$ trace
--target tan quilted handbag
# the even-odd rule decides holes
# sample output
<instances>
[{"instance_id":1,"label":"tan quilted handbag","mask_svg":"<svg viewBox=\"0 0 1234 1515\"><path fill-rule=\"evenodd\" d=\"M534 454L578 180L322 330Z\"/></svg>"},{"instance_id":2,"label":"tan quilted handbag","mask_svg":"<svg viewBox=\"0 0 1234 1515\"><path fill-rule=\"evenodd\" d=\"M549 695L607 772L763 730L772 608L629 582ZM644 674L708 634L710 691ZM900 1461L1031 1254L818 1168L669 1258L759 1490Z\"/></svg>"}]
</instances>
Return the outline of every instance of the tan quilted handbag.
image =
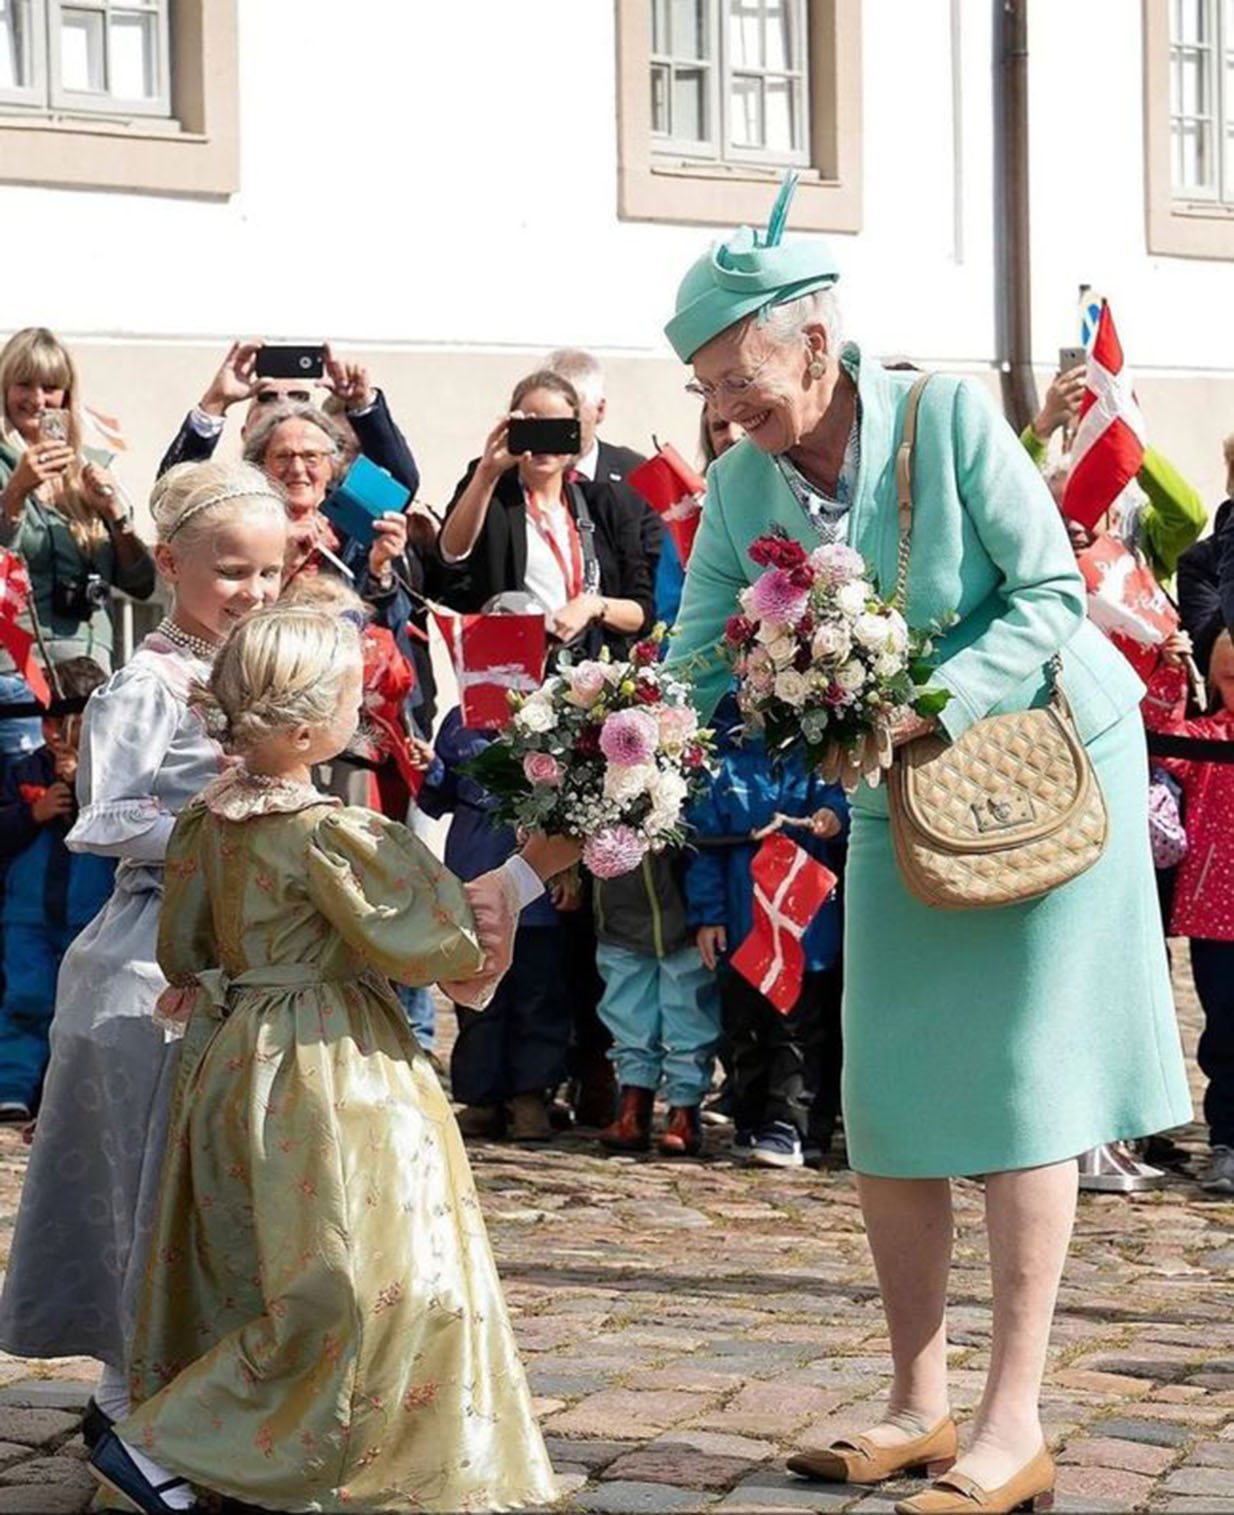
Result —
<instances>
[{"instance_id":1,"label":"tan quilted handbag","mask_svg":"<svg viewBox=\"0 0 1234 1515\"><path fill-rule=\"evenodd\" d=\"M1049 667L1053 690L1047 707L979 719L954 743L932 734L905 743L898 751L887 783L891 830L896 859L908 890L926 904L941 909L991 908L1033 900L1070 881L1092 866L1106 849L1108 822L1103 795L1060 685L1061 659L1055 658ZM911 474L917 412L924 376L910 394L897 465L900 517L900 553L896 601L903 607L906 597L912 513Z\"/></svg>"}]
</instances>

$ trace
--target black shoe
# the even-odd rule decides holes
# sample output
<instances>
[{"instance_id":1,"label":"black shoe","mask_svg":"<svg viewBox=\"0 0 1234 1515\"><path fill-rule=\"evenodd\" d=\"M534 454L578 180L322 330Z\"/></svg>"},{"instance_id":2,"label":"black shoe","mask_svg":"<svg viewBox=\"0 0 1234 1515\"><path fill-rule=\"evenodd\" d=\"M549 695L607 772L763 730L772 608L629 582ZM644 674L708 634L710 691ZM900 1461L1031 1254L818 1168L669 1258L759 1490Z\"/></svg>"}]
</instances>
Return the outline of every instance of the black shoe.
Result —
<instances>
[{"instance_id":1,"label":"black shoe","mask_svg":"<svg viewBox=\"0 0 1234 1515\"><path fill-rule=\"evenodd\" d=\"M88 1401L80 1428L80 1433L87 1448L93 1450L105 1434L112 1429L115 1421L101 1408L92 1396Z\"/></svg>"},{"instance_id":2,"label":"black shoe","mask_svg":"<svg viewBox=\"0 0 1234 1515\"><path fill-rule=\"evenodd\" d=\"M88 1460L95 1477L106 1487L130 1501L145 1515L184 1515L184 1511L170 1505L162 1498L162 1494L173 1489L190 1487L188 1480L177 1476L157 1485L151 1484L135 1463L114 1430L106 1430L100 1438Z\"/></svg>"}]
</instances>

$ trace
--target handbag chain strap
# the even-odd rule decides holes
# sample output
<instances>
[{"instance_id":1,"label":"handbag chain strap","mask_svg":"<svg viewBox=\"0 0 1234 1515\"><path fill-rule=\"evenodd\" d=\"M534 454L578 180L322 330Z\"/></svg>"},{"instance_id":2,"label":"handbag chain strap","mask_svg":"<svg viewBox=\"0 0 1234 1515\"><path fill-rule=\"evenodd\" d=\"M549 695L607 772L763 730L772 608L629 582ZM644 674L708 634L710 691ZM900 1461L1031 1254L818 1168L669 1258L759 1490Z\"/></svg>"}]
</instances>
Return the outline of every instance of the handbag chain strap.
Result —
<instances>
[{"instance_id":1,"label":"handbag chain strap","mask_svg":"<svg viewBox=\"0 0 1234 1515\"><path fill-rule=\"evenodd\" d=\"M913 519L912 472L919 406L922 394L931 376L923 373L913 384L906 404L902 437L897 453L895 470L897 487L899 536L896 587L891 603L902 614L906 613L912 523ZM1061 696L1062 657L1059 651L1047 662L1046 669L1051 688L1051 697L1057 702Z\"/></svg>"}]
</instances>

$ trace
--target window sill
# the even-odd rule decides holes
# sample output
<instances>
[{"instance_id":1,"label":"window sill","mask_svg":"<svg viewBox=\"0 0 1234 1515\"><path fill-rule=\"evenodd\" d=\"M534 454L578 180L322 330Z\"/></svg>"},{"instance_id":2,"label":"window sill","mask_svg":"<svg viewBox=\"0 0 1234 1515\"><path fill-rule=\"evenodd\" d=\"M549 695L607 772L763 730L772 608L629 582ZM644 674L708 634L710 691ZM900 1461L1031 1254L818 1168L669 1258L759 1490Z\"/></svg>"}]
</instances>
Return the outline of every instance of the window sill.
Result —
<instances>
[{"instance_id":1,"label":"window sill","mask_svg":"<svg viewBox=\"0 0 1234 1515\"><path fill-rule=\"evenodd\" d=\"M1148 206L1148 252L1157 255L1205 259L1234 260L1234 207L1201 202L1173 201L1157 204L1150 199Z\"/></svg>"},{"instance_id":2,"label":"window sill","mask_svg":"<svg viewBox=\"0 0 1234 1515\"><path fill-rule=\"evenodd\" d=\"M164 117L153 118L132 116L75 114L63 112L52 115L44 115L0 104L0 131L17 128L36 132L102 135L126 138L146 138L163 141L170 139L200 143L208 140L203 134L186 131L178 120Z\"/></svg>"},{"instance_id":3,"label":"window sill","mask_svg":"<svg viewBox=\"0 0 1234 1515\"><path fill-rule=\"evenodd\" d=\"M765 223L770 208L769 189L781 180L785 168L768 165L703 164L653 160L648 166L624 165L621 170L621 213L624 219L725 226ZM801 169L792 215L794 229L854 233L861 228L860 181L824 179L817 169Z\"/></svg>"}]
</instances>

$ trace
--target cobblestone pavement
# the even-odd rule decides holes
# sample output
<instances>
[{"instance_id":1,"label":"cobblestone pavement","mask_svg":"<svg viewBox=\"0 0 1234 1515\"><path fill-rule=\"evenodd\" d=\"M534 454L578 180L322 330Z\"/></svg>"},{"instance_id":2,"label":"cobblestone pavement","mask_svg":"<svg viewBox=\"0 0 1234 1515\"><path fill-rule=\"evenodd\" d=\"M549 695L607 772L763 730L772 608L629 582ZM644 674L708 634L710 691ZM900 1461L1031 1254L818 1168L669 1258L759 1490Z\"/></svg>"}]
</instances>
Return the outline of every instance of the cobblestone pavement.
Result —
<instances>
[{"instance_id":1,"label":"cobblestone pavement","mask_svg":"<svg viewBox=\"0 0 1234 1515\"><path fill-rule=\"evenodd\" d=\"M884 1486L877 1491L804 1484L783 1472L786 1452L872 1423L887 1380L886 1340L850 1173L750 1171L728 1158L723 1131L711 1131L709 1161L692 1163L605 1158L586 1136L569 1134L545 1149L479 1144L472 1151L494 1245L542 1422L570 1508L594 1511L885 1511L915 1485ZM1063 1285L1044 1398L1046 1431L1059 1461L1059 1510L1234 1511L1234 1202L1203 1195L1183 1164L1163 1191L1137 1197L1082 1195L1075 1245ZM87 1509L91 1488L75 1423L95 1365L81 1359L35 1365L0 1356L0 1511L58 1512ZM952 1284L952 1397L961 1417L976 1404L989 1354L990 1308L978 1185L957 1185L958 1238ZM25 1164L15 1132L0 1132L0 1243L6 1250ZM1183 968L1177 981L1188 1049L1193 1047L1199 1015ZM1178 1137L1193 1166L1202 1133L1193 1126Z\"/></svg>"}]
</instances>

